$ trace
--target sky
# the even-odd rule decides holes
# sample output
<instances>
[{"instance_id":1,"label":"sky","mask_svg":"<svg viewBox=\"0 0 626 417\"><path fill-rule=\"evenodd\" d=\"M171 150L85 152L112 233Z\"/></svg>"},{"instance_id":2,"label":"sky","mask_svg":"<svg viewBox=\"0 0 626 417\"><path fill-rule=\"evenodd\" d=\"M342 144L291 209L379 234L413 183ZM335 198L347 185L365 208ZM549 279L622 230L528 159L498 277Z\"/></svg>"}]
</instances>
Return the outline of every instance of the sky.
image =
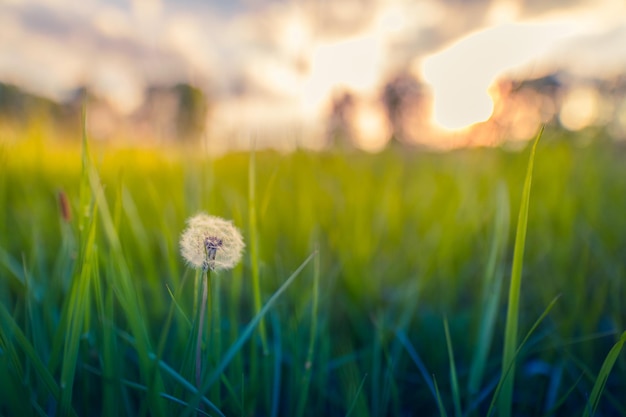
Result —
<instances>
[{"instance_id":1,"label":"sky","mask_svg":"<svg viewBox=\"0 0 626 417\"><path fill-rule=\"evenodd\" d=\"M121 114L130 114L143 104L145 88L154 84L170 84L182 81L201 87L215 104L211 115L223 125L244 125L256 130L274 126L306 126L318 124L335 92L347 89L365 98L377 96L385 82L398 73L406 70L432 90L432 122L444 128L461 129L490 117L494 104L489 89L499 77L534 78L559 69L580 77L607 78L624 73L626 62L626 3L622 0L416 0L209 0L80 0L0 0L0 81L15 84L29 91L63 101L79 86L87 86L111 103Z\"/></svg>"}]
</instances>

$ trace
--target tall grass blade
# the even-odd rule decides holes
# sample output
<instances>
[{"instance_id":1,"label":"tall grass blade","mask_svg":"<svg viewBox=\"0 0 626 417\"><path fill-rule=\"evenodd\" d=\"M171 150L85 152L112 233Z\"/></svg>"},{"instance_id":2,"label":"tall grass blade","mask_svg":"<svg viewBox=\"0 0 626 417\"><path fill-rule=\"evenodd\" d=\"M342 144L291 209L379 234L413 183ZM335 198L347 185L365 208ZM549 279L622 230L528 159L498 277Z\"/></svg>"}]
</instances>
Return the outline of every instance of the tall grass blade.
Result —
<instances>
[{"instance_id":1,"label":"tall grass blade","mask_svg":"<svg viewBox=\"0 0 626 417\"><path fill-rule=\"evenodd\" d=\"M171 305L175 306L177 311L181 317L182 317L188 328L189 328L193 327L191 322L180 305L177 301L176 297L173 293L168 285L166 283L166 289L168 293L169 294L173 304ZM170 313L168 313L168 320L170 320Z\"/></svg>"},{"instance_id":2,"label":"tall grass blade","mask_svg":"<svg viewBox=\"0 0 626 417\"><path fill-rule=\"evenodd\" d=\"M249 241L249 247L251 263L251 268L253 295L254 301L255 313L259 314L261 307L260 272L259 269L259 249L256 204L256 163L254 145L250 152L248 176L248 199ZM267 336L264 319L259 322L259 328L263 349L263 353L267 356L268 350Z\"/></svg>"},{"instance_id":3,"label":"tall grass blade","mask_svg":"<svg viewBox=\"0 0 626 417\"><path fill-rule=\"evenodd\" d=\"M447 417L447 413L441 397L437 382L436 381L436 377L433 375L434 388L436 393L436 399L440 417Z\"/></svg>"},{"instance_id":4,"label":"tall grass blade","mask_svg":"<svg viewBox=\"0 0 626 417\"><path fill-rule=\"evenodd\" d=\"M505 329L502 365L502 373L504 380L498 403L500 416L505 417L510 417L512 411L514 376L515 378L515 356L517 345L519 310L519 304L522 276L523 261L527 228L529 207L533 168L536 148L543 131L542 127L532 146L524 185L518 219L508 301L508 306Z\"/></svg>"},{"instance_id":5,"label":"tall grass blade","mask_svg":"<svg viewBox=\"0 0 626 417\"><path fill-rule=\"evenodd\" d=\"M0 339L5 353L10 352L9 348L4 347L10 345L10 338L13 337L24 353L35 371L44 385L57 402L61 402L61 389L48 369L37 354L34 348L13 318L11 314L1 302L0 305ZM70 404L66 415L73 416L77 415ZM20 374L22 367L19 362L15 362L14 365ZM17 355L11 355L11 359L17 361Z\"/></svg>"},{"instance_id":6,"label":"tall grass blade","mask_svg":"<svg viewBox=\"0 0 626 417\"><path fill-rule=\"evenodd\" d=\"M623 347L626 342L626 332L623 332L617 343L613 346L607 355L596 379L589 398L588 404L582 417L587 417L595 415L600 399L605 387L610 373L621 352Z\"/></svg>"},{"instance_id":7,"label":"tall grass blade","mask_svg":"<svg viewBox=\"0 0 626 417\"><path fill-rule=\"evenodd\" d=\"M107 285L112 287L123 311L134 336L135 336L141 376L149 388L147 397L142 404L148 404L151 415L158 416L165 416L165 404L157 392L164 392L162 379L159 372L153 372L154 363L149 359L150 341L141 303L141 298L137 297L137 288L132 278L116 227L114 219L110 211L98 171L92 164L88 154L86 130L83 130L83 176L81 180L81 207L88 201L83 196L83 192L87 191L93 200L101 221L102 232L111 253L107 260L113 272L107 278ZM79 227L84 227L84 222L82 218ZM83 116L83 126L86 120Z\"/></svg>"},{"instance_id":8,"label":"tall grass blade","mask_svg":"<svg viewBox=\"0 0 626 417\"><path fill-rule=\"evenodd\" d=\"M156 354L150 352L148 355L150 359L156 362L161 370L188 391L193 394L198 394L197 388L180 374L164 362L158 358ZM117 329L117 333L120 338L132 346L136 349L136 341L130 334ZM211 408L214 412L222 417L225 415L212 403L206 397L202 396L200 399L201 402ZM197 405L193 406L197 408Z\"/></svg>"},{"instance_id":9,"label":"tall grass blade","mask_svg":"<svg viewBox=\"0 0 626 417\"><path fill-rule=\"evenodd\" d=\"M353 400L346 414L346 417L349 417L352 413L355 408L359 397L365 383L366 377L367 379L367 374L365 374L356 392Z\"/></svg>"},{"instance_id":10,"label":"tall grass blade","mask_svg":"<svg viewBox=\"0 0 626 417\"><path fill-rule=\"evenodd\" d=\"M25 279L23 269L19 262L16 260L7 252L0 246L0 266L4 266L9 272L11 276L17 280L22 288L25 284Z\"/></svg>"},{"instance_id":11,"label":"tall grass blade","mask_svg":"<svg viewBox=\"0 0 626 417\"><path fill-rule=\"evenodd\" d=\"M433 380L428 373L424 364L417 352L411 343L408 339L404 331L398 330L396 333L396 337L398 338L409 354L409 355L418 368L419 370L434 398L437 399L437 395Z\"/></svg>"},{"instance_id":12,"label":"tall grass blade","mask_svg":"<svg viewBox=\"0 0 626 417\"><path fill-rule=\"evenodd\" d=\"M97 254L95 245L96 229L96 210L94 206L93 216L84 245L81 249L82 257L73 280L68 301L68 321L66 325L65 344L63 351L63 360L60 379L61 393L60 414L64 416L68 414L71 408L75 372L79 354L79 347L84 321L88 313L90 295L91 281L97 267Z\"/></svg>"},{"instance_id":13,"label":"tall grass blade","mask_svg":"<svg viewBox=\"0 0 626 417\"><path fill-rule=\"evenodd\" d=\"M272 404L270 417L276 417L279 415L280 403L281 381L282 382L281 374L282 360L283 362L281 339L281 330L279 321L275 315L272 315L272 326L274 335L273 352L275 357L274 362L274 379L272 387Z\"/></svg>"},{"instance_id":14,"label":"tall grass blade","mask_svg":"<svg viewBox=\"0 0 626 417\"><path fill-rule=\"evenodd\" d=\"M304 413L309 393L309 389L311 381L317 332L318 311L319 297L319 283L321 271L321 256L317 256L314 261L313 288L311 315L311 322L309 332L309 341L306 358L304 366L303 384L300 390L300 395L297 408L296 416L301 417Z\"/></svg>"},{"instance_id":15,"label":"tall grass blade","mask_svg":"<svg viewBox=\"0 0 626 417\"><path fill-rule=\"evenodd\" d=\"M125 379L121 379L120 383L127 387L140 391L147 392L148 388L141 384L131 381ZM186 402L166 393L161 392L159 394L161 397L179 405L188 406ZM94 374L99 376L103 376L102 372L97 369L87 365L83 367L88 371ZM208 416L212 416L201 409L195 409L196 413ZM214 410L218 415L223 416L219 410L216 409Z\"/></svg>"},{"instance_id":16,"label":"tall grass blade","mask_svg":"<svg viewBox=\"0 0 626 417\"><path fill-rule=\"evenodd\" d=\"M496 209L493 235L487 264L483 282L482 311L476 346L470 367L468 389L470 396L474 396L480 389L484 375L488 356L492 344L494 330L501 298L501 290L504 274L504 269L502 259L505 251L509 228L510 208L507 187L502 181L497 187L496 196Z\"/></svg>"},{"instance_id":17,"label":"tall grass blade","mask_svg":"<svg viewBox=\"0 0 626 417\"><path fill-rule=\"evenodd\" d=\"M207 391L218 379L235 356L241 349L243 345L250 337L263 318L286 289L292 284L295 279L309 262L316 256L317 252L313 252L292 274L270 298L244 329L239 337L224 355L220 362L202 385L202 388L198 390L199 392L189 403L192 408L197 407L200 397L204 395ZM188 417L192 409L188 408L180 417Z\"/></svg>"},{"instance_id":18,"label":"tall grass blade","mask_svg":"<svg viewBox=\"0 0 626 417\"><path fill-rule=\"evenodd\" d=\"M450 335L448 322L447 317L444 317L444 327L447 346L449 359L450 374L454 408L455 412L455 417L461 417L462 414L461 409L461 398L458 381L451 338Z\"/></svg>"},{"instance_id":19,"label":"tall grass blade","mask_svg":"<svg viewBox=\"0 0 626 417\"><path fill-rule=\"evenodd\" d=\"M540 316L535 322L526 335L515 352L513 358L514 360L512 361L507 369L503 370L502 376L499 381L497 385L488 411L486 416L489 417L497 400L499 400L501 391L505 383L506 378L513 368L514 366L514 361L517 357L523 347L539 325L542 322L552 309L560 297L560 294L553 299Z\"/></svg>"}]
</instances>

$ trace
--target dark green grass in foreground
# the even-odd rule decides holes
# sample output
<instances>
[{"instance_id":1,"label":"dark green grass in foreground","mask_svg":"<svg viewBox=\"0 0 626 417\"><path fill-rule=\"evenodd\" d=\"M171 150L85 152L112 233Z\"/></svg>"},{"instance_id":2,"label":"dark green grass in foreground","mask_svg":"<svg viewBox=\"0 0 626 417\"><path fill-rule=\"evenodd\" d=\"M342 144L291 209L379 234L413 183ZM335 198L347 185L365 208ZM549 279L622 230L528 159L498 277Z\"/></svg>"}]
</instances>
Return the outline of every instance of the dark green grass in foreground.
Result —
<instances>
[{"instance_id":1,"label":"dark green grass in foreground","mask_svg":"<svg viewBox=\"0 0 626 417\"><path fill-rule=\"evenodd\" d=\"M259 151L252 166L248 154L234 154L213 161L181 152L92 150L93 163L78 152L61 153L36 144L2 145L0 156L0 415L196 415L195 404L209 415L275 416L487 415L489 408L496 415L521 415L626 415L622 397L626 389L626 364L621 350L626 313L623 307L626 251L626 153L606 143L580 148L551 131L537 145L522 270L520 265L516 339L504 345L515 238L530 153L488 149L463 150L444 154L386 152L378 155L295 153L287 156ZM249 249L240 267L211 277L219 282L219 337L206 337L203 400L196 393L194 371L194 272L182 264L177 245L186 218L201 210L230 219L243 231ZM72 220L64 222L57 203L58 191L66 192L72 207ZM256 314L253 278L258 273L264 318ZM503 368L512 383L510 397L499 383ZM262 321L267 336L264 344L259 328ZM515 367L505 365L513 356Z\"/></svg>"}]
</instances>

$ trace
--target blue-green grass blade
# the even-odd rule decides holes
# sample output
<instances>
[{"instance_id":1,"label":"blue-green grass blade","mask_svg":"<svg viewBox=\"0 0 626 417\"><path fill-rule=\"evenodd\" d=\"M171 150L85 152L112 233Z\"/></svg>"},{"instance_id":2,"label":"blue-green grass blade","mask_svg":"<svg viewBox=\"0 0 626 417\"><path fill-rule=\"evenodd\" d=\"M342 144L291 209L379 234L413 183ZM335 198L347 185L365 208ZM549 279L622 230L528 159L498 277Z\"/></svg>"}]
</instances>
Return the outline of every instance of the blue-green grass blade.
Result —
<instances>
[{"instance_id":1,"label":"blue-green grass blade","mask_svg":"<svg viewBox=\"0 0 626 417\"><path fill-rule=\"evenodd\" d=\"M125 379L121 379L121 384L125 386L139 391L147 392L149 388L144 385L131 381ZM178 398L163 392L158 393L161 397L181 406L186 407L188 406L188 403ZM88 371L94 374L100 376L104 374L97 369L87 365L84 365L84 368ZM212 415L198 408L194 411L202 415L210 416ZM218 415L223 416L223 415L219 410L216 409L212 410L218 414Z\"/></svg>"},{"instance_id":2,"label":"blue-green grass blade","mask_svg":"<svg viewBox=\"0 0 626 417\"><path fill-rule=\"evenodd\" d=\"M500 417L510 417L512 411L513 391L515 372L515 360L517 345L519 314L519 304L521 288L523 263L527 228L533 169L536 149L543 131L542 127L533 144L531 150L524 184L517 226L508 300L508 306L506 319L502 365L502 372L504 380L498 402Z\"/></svg>"},{"instance_id":3,"label":"blue-green grass blade","mask_svg":"<svg viewBox=\"0 0 626 417\"><path fill-rule=\"evenodd\" d=\"M317 334L318 313L319 305L319 284L321 272L321 265L320 267L321 258L318 248L318 255L314 261L313 288L311 314L311 322L309 330L309 342L307 350L307 354L304 365L303 383L301 388L296 412L295 416L300 417L304 414L304 412L308 397L312 374Z\"/></svg>"},{"instance_id":4,"label":"blue-green grass blade","mask_svg":"<svg viewBox=\"0 0 626 417\"><path fill-rule=\"evenodd\" d=\"M0 322L3 326L0 326L0 336L3 346L10 345L10 339L14 338L18 345L22 350L44 385L57 402L61 402L61 390L54 378L20 328L4 305L0 303ZM76 416L74 409L70 406L67 411L67 415L72 416ZM21 362L16 362L14 365L19 373L22 368ZM18 361L17 354L11 358Z\"/></svg>"},{"instance_id":5,"label":"blue-green grass blade","mask_svg":"<svg viewBox=\"0 0 626 417\"><path fill-rule=\"evenodd\" d=\"M346 417L349 417L352 413L355 408L356 408L357 400L359 399L360 393L361 393L367 377L367 374L365 374L356 392L349 408L346 414Z\"/></svg>"},{"instance_id":6,"label":"blue-green grass blade","mask_svg":"<svg viewBox=\"0 0 626 417\"><path fill-rule=\"evenodd\" d=\"M576 380L563 395L561 395L560 399L554 401L550 408L545 411L544 416L551 416L555 415L559 407L564 404L569 397L574 392L578 385L585 375L583 371Z\"/></svg>"},{"instance_id":7,"label":"blue-green grass blade","mask_svg":"<svg viewBox=\"0 0 626 417\"><path fill-rule=\"evenodd\" d=\"M396 336L401 342L409 354L409 355L418 368L419 370L434 398L437 399L437 395L433 380L427 370L423 362L414 347L408 339L404 331L399 329L396 333Z\"/></svg>"},{"instance_id":8,"label":"blue-green grass blade","mask_svg":"<svg viewBox=\"0 0 626 417\"><path fill-rule=\"evenodd\" d=\"M444 317L444 327L447 347L449 360L450 373L452 394L455 413L455 417L461 417L462 414L461 409L461 398L458 381L451 337L450 336L449 327L447 317Z\"/></svg>"},{"instance_id":9,"label":"blue-green grass blade","mask_svg":"<svg viewBox=\"0 0 626 417\"><path fill-rule=\"evenodd\" d=\"M447 414L440 393L437 382L436 383L436 378L433 374L432 380L433 378L433 382L436 398L438 408L440 417L447 417Z\"/></svg>"},{"instance_id":10,"label":"blue-green grass blade","mask_svg":"<svg viewBox=\"0 0 626 417\"><path fill-rule=\"evenodd\" d=\"M165 375L168 375L176 382L186 390L192 394L198 394L199 392L196 387L181 375L168 365L168 364L157 358L156 354L150 352L148 355L149 359L156 362L159 368L163 371ZM121 330L117 330L118 336L127 343L135 348L136 348L136 340L129 334ZM201 396L200 401L222 417L225 415L210 401L205 396ZM198 403L192 406L197 407Z\"/></svg>"},{"instance_id":11,"label":"blue-green grass blade","mask_svg":"<svg viewBox=\"0 0 626 417\"><path fill-rule=\"evenodd\" d=\"M611 349L607 355L603 363L596 379L589 398L588 404L582 416L587 417L595 415L598 406L609 376L619 356L626 341L626 332L623 332L619 339Z\"/></svg>"},{"instance_id":12,"label":"blue-green grass blade","mask_svg":"<svg viewBox=\"0 0 626 417\"><path fill-rule=\"evenodd\" d=\"M370 367L372 376L371 379L371 386L370 390L371 394L371 410L373 415L380 415L381 413L380 405L381 401L381 388L380 388L382 368L382 339L383 339L381 326L380 322L382 321L382 314L378 313L378 317L373 318L374 324L374 328L372 334L372 345L371 352L372 362Z\"/></svg>"},{"instance_id":13,"label":"blue-green grass blade","mask_svg":"<svg viewBox=\"0 0 626 417\"><path fill-rule=\"evenodd\" d=\"M189 402L193 408L197 406L200 396L205 394L210 387L216 382L229 364L241 349L243 345L250 337L263 318L286 289L292 284L295 279L309 262L316 256L317 252L313 252L292 274L278 289L244 329L237 340L228 350L224 355L220 362L202 385L198 395ZM183 413L181 417L188 417L191 410L191 407Z\"/></svg>"},{"instance_id":14,"label":"blue-green grass blade","mask_svg":"<svg viewBox=\"0 0 626 417\"><path fill-rule=\"evenodd\" d=\"M272 393L272 405L270 415L272 417L276 417L279 415L280 405L280 397L282 378L281 379L282 357L281 332L279 320L276 315L272 315L271 320L273 332L273 351L274 359Z\"/></svg>"},{"instance_id":15,"label":"blue-green grass blade","mask_svg":"<svg viewBox=\"0 0 626 417\"><path fill-rule=\"evenodd\" d=\"M0 248L0 265L2 265L6 268L9 273L9 276L17 280L19 286L23 287L25 284L25 279L22 267L20 263L1 247Z\"/></svg>"},{"instance_id":16,"label":"blue-green grass blade","mask_svg":"<svg viewBox=\"0 0 626 417\"><path fill-rule=\"evenodd\" d=\"M597 379L597 375L592 372L592 371L583 360L573 355L568 351L568 359L581 371L584 378L586 380L591 384L595 383ZM603 395L606 401L610 403L612 407L617 411L616 415L626 416L626 408L623 403L622 396L620 395L615 395L610 392L604 391ZM583 394L587 399L585 406L590 408L589 397L589 389L586 387L579 387L579 394Z\"/></svg>"},{"instance_id":17,"label":"blue-green grass blade","mask_svg":"<svg viewBox=\"0 0 626 417\"><path fill-rule=\"evenodd\" d=\"M514 366L514 361L530 337L556 304L561 295L558 295L552 300L540 316L529 330L520 344L514 353L513 360L510 362L509 367L502 371L502 376L496 387L489 409L486 415L488 417L490 416L497 400L501 397L501 391L505 383L506 378L513 368Z\"/></svg>"}]
</instances>

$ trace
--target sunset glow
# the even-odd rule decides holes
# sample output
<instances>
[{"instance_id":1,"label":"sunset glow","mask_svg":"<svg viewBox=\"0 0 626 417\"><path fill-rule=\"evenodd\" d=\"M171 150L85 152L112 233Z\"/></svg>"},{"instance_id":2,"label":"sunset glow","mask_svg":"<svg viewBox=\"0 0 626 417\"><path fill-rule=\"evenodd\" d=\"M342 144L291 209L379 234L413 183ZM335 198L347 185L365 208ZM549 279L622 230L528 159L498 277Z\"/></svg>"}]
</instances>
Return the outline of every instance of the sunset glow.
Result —
<instances>
[{"instance_id":1,"label":"sunset glow","mask_svg":"<svg viewBox=\"0 0 626 417\"><path fill-rule=\"evenodd\" d=\"M511 0L451 3L428 0L413 4L397 0L373 0L365 7L360 0L333 2L241 2L176 2L172 0L133 1L127 4L95 0L75 6L68 1L31 0L27 3L13 2L0 5L0 81L63 103L83 86L104 102L99 111L136 120L150 113L149 89L188 84L202 91L208 104L207 132L228 132L221 140L232 144L236 128L243 137L257 130L315 126L315 132L324 132L336 95L351 94L356 112L344 121L351 131L372 138L362 143L385 143L397 128L403 130L407 142L423 144L454 138L460 143L486 143L485 137L465 139L458 135L475 135L474 127L487 124L512 125L500 134L522 139L540 123L555 121L570 129L595 123L600 110L589 94L598 94L597 85L589 84L585 97L576 89L590 79L615 78L626 69L626 4L612 0L584 0L571 5L548 3L540 5ZM560 78L564 102L548 98L517 97L493 90L502 81L518 82L550 76ZM390 91L390 82L409 75L415 84L406 91ZM403 109L390 108L401 102Z\"/></svg>"},{"instance_id":2,"label":"sunset glow","mask_svg":"<svg viewBox=\"0 0 626 417\"><path fill-rule=\"evenodd\" d=\"M425 81L429 83L433 91L434 122L443 127L452 130L463 129L480 122L486 121L491 116L494 106L493 99L487 91L499 77L509 72L537 64L540 57L544 54L560 40L572 33L574 29L572 25L567 23L555 23L553 24L506 24L490 28L471 34L439 52L427 57L423 62L422 70Z\"/></svg>"}]
</instances>

